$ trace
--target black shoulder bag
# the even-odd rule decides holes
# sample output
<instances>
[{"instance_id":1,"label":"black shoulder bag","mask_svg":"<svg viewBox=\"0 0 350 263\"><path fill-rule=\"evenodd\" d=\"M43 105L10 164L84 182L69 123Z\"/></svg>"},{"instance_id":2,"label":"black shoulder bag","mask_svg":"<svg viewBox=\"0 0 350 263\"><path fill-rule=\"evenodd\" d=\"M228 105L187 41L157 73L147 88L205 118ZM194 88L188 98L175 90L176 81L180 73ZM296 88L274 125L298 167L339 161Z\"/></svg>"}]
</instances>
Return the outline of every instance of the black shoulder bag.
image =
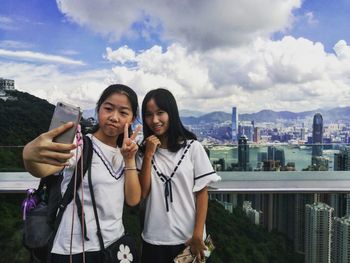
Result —
<instances>
[{"instance_id":1,"label":"black shoulder bag","mask_svg":"<svg viewBox=\"0 0 350 263\"><path fill-rule=\"evenodd\" d=\"M78 189L81 183L81 159L83 158L84 165L83 170L84 176L89 166L90 168L93 153L91 140L87 136L83 136L83 153L77 164L77 176L74 172L63 196L61 194L61 183L63 178L63 174L47 176L41 179L37 190L27 192L27 197L23 202L22 206L23 212L23 244L30 252L31 258L31 262L49 262L50 254L55 236L61 221L64 212L68 204L73 200L74 190L74 183L76 175L77 177L77 184L76 188ZM82 205L78 195L76 197L77 211L81 223L82 213ZM26 207L30 203L31 208ZM85 232L85 239L88 239Z\"/></svg>"}]
</instances>

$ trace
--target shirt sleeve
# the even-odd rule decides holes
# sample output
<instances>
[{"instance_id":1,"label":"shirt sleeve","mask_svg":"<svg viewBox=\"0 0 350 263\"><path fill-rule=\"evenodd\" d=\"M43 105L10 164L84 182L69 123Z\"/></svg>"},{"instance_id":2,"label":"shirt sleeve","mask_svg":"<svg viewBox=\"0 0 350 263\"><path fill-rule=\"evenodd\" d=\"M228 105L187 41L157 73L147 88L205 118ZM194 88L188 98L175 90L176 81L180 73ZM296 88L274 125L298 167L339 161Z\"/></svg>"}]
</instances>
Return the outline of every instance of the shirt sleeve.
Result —
<instances>
[{"instance_id":1,"label":"shirt sleeve","mask_svg":"<svg viewBox=\"0 0 350 263\"><path fill-rule=\"evenodd\" d=\"M209 185L211 183L221 180L221 177L217 175L217 174L214 170L206 153L203 147L198 141L194 141L192 147L191 152L191 156L193 164L194 170L194 183L193 192L196 192L201 190L205 187Z\"/></svg>"}]
</instances>

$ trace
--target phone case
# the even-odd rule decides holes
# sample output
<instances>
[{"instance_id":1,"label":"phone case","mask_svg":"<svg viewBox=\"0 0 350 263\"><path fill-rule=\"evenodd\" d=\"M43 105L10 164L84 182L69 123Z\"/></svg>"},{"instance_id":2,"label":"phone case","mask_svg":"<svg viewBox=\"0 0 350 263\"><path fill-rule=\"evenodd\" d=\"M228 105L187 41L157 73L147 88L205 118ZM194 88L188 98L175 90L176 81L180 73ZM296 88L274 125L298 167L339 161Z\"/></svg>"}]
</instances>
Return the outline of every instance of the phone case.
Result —
<instances>
[{"instance_id":1,"label":"phone case","mask_svg":"<svg viewBox=\"0 0 350 263\"><path fill-rule=\"evenodd\" d=\"M68 122L73 122L74 126L63 133L59 135L53 139L54 142L63 143L71 143L73 142L76 131L81 118L82 113L79 107L74 106L66 103L60 102L58 102L55 109L51 122L49 129L50 130L51 130L60 126Z\"/></svg>"},{"instance_id":2,"label":"phone case","mask_svg":"<svg viewBox=\"0 0 350 263\"><path fill-rule=\"evenodd\" d=\"M207 237L204 242L206 247L207 247L207 250L204 251L205 256L205 260L200 262L193 256L190 250L190 246L188 246L174 259L174 263L201 263L206 262L206 259L209 258L212 252L215 248L215 247L211 238L210 235L207 235Z\"/></svg>"}]
</instances>

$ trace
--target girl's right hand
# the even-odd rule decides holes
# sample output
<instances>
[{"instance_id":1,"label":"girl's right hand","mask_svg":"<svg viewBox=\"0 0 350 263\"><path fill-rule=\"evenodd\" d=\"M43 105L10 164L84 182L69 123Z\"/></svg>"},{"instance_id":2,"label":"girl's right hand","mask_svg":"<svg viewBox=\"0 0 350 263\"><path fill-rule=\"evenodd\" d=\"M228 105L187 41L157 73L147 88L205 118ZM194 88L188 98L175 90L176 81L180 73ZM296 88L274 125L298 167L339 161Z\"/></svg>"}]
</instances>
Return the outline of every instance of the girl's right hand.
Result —
<instances>
[{"instance_id":1,"label":"girl's right hand","mask_svg":"<svg viewBox=\"0 0 350 263\"><path fill-rule=\"evenodd\" d=\"M23 160L26 162L34 162L48 164L56 166L63 166L67 165L67 160L73 156L73 154L69 152L77 147L75 144L70 144L56 143L52 141L56 136L62 133L73 126L73 122L69 122L57 128L51 130L45 133L43 133L33 140L26 145L23 150Z\"/></svg>"},{"instance_id":2,"label":"girl's right hand","mask_svg":"<svg viewBox=\"0 0 350 263\"><path fill-rule=\"evenodd\" d=\"M145 141L146 145L145 155L153 156L157 149L161 144L160 140L154 135L150 135L152 136L147 137Z\"/></svg>"}]
</instances>

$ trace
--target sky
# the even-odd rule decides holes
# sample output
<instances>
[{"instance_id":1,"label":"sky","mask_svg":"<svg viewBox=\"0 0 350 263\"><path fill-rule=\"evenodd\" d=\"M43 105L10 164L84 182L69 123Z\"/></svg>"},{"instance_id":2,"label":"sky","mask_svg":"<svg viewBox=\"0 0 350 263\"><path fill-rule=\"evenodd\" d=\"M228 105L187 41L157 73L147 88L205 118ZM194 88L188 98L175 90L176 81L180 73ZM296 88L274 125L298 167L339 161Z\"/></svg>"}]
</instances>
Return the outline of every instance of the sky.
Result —
<instances>
[{"instance_id":1,"label":"sky","mask_svg":"<svg viewBox=\"0 0 350 263\"><path fill-rule=\"evenodd\" d=\"M319 109L350 106L350 0L177 0L142 0L136 1L102 0L0 0L0 78L15 79L16 89L33 94L54 104L59 100L78 105L85 109L93 108L102 91L110 84L121 83L132 87L139 96L139 103L149 90L161 87L169 89L176 97L179 109L207 113L214 111L231 111L232 106L236 106L240 113L251 113L266 109L278 111L286 110L296 112Z\"/></svg>"}]
</instances>

